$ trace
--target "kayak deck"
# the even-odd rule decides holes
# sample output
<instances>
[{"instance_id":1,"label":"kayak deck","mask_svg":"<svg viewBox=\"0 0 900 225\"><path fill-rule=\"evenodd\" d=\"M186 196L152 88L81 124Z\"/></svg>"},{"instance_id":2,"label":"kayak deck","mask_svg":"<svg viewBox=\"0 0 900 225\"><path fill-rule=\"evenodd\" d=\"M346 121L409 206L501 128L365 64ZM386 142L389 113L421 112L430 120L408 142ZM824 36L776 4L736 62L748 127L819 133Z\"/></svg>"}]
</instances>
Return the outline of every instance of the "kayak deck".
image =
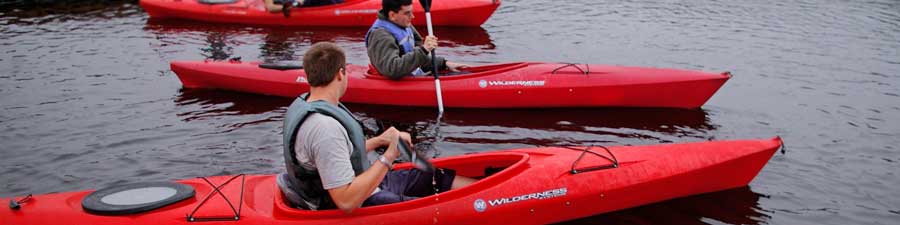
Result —
<instances>
[{"instance_id":1,"label":"kayak deck","mask_svg":"<svg viewBox=\"0 0 900 225\"><path fill-rule=\"evenodd\" d=\"M468 69L469 74L441 76L442 92L445 107L468 108L538 108L561 107L652 107L699 108L730 78L729 72L718 74L684 70L618 66L527 62L482 65ZM295 97L310 90L303 69L281 70L261 68L258 62L172 61L171 67L186 88L209 88L287 97ZM398 80L390 80L378 75L369 74L367 66L348 65L347 69L350 79L347 92L341 101L353 103L432 107L437 105L434 81L432 77L408 77Z\"/></svg>"},{"instance_id":2,"label":"kayak deck","mask_svg":"<svg viewBox=\"0 0 900 225\"><path fill-rule=\"evenodd\" d=\"M768 140L746 140L641 146L604 147L592 147L588 150L597 154L584 152L587 147L566 148L555 147L509 150L448 157L434 160L435 167L456 169L459 175L483 178L464 188L400 203L360 208L348 214L338 210L311 211L295 209L286 205L272 175L222 176L178 181L195 188L197 196L150 212L121 216L103 216L84 213L79 203L89 192L61 193L35 196L18 210L0 209L0 221L4 224L56 224L61 221L78 221L87 224L189 224L186 214L198 218L216 218L236 221L228 223L267 224L363 224L381 223L432 224L436 221L447 224L503 223L522 224L539 224L559 222L680 197L746 186L764 166L781 144L779 137ZM234 180L216 190L212 188L230 179ZM410 169L410 164L400 164L397 169ZM488 168L503 169L491 175ZM590 170L593 166L603 168Z\"/></svg>"}]
</instances>

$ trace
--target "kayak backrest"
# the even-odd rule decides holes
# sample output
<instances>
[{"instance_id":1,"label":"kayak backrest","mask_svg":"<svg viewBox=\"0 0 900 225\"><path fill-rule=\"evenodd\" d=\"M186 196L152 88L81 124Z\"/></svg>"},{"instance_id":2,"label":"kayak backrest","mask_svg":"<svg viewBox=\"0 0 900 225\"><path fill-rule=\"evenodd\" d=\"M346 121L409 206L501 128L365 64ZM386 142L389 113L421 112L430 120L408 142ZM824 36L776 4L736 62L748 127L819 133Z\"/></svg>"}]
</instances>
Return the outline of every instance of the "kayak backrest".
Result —
<instances>
[{"instance_id":1,"label":"kayak backrest","mask_svg":"<svg viewBox=\"0 0 900 225\"><path fill-rule=\"evenodd\" d=\"M234 3L240 1L238 0L198 0L199 3L204 4L229 4Z\"/></svg>"},{"instance_id":2,"label":"kayak backrest","mask_svg":"<svg viewBox=\"0 0 900 225\"><path fill-rule=\"evenodd\" d=\"M294 62L278 62L274 63L263 63L259 64L259 68L278 70L294 70L303 69L303 67L302 63Z\"/></svg>"}]
</instances>

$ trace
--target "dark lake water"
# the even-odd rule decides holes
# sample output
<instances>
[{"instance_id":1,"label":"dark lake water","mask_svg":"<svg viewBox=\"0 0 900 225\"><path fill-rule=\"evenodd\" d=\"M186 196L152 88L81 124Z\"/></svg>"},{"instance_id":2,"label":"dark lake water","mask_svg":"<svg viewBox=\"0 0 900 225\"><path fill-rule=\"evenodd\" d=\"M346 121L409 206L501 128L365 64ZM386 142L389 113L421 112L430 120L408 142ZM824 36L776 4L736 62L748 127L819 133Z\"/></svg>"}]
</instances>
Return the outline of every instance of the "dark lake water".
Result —
<instances>
[{"instance_id":1,"label":"dark lake water","mask_svg":"<svg viewBox=\"0 0 900 225\"><path fill-rule=\"evenodd\" d=\"M507 0L481 28L436 28L444 54L450 59L472 64L517 61L571 62L677 68L715 72L730 71L735 75L701 110L647 109L463 110L449 109L437 130L435 109L349 105L370 128L378 119L414 133L418 147L437 149L436 155L444 156L511 148L556 145L631 145L782 136L787 147L776 155L748 187L685 198L568 222L574 224L897 224L900 219L900 93L900 2L892 0L850 1L820 0L740 0L627 1L575 0L563 1ZM0 12L0 197L91 189L127 182L177 179L226 174L268 174L283 171L281 136L283 114L291 99L215 91L184 89L168 65L169 60L224 59L238 57L245 61L299 60L312 43L331 40L346 49L351 63L368 63L362 38L366 28L347 29L258 27L178 21L150 21L135 1L109 3L47 7L3 8Z\"/></svg>"}]
</instances>

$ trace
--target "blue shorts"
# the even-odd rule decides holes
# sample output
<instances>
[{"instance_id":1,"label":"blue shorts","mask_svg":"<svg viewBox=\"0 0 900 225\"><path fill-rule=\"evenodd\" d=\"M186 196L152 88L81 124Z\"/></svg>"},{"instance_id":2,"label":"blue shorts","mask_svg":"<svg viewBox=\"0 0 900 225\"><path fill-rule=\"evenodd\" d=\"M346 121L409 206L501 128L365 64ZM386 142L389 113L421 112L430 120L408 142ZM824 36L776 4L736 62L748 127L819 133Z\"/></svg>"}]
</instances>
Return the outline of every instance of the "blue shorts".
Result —
<instances>
[{"instance_id":1,"label":"blue shorts","mask_svg":"<svg viewBox=\"0 0 900 225\"><path fill-rule=\"evenodd\" d=\"M425 172L413 169L407 170L389 171L379 186L382 189L368 198L364 201L363 206L381 205L411 200L435 194L435 182L437 187L437 193L445 192L451 189L453 181L455 177L455 171L448 169L437 169L436 172Z\"/></svg>"}]
</instances>

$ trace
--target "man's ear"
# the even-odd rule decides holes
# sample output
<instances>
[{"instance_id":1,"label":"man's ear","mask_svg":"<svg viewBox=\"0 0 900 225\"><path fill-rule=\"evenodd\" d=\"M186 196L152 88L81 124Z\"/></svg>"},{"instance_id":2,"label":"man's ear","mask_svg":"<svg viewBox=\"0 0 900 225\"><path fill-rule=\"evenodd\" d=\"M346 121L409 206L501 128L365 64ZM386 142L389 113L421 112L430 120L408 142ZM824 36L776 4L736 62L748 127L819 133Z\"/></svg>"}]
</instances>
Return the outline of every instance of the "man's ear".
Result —
<instances>
[{"instance_id":1,"label":"man's ear","mask_svg":"<svg viewBox=\"0 0 900 225\"><path fill-rule=\"evenodd\" d=\"M345 69L340 69L337 73L335 77L336 80L337 78L337 81L342 81L342 80L347 78L347 73L346 75Z\"/></svg>"}]
</instances>

